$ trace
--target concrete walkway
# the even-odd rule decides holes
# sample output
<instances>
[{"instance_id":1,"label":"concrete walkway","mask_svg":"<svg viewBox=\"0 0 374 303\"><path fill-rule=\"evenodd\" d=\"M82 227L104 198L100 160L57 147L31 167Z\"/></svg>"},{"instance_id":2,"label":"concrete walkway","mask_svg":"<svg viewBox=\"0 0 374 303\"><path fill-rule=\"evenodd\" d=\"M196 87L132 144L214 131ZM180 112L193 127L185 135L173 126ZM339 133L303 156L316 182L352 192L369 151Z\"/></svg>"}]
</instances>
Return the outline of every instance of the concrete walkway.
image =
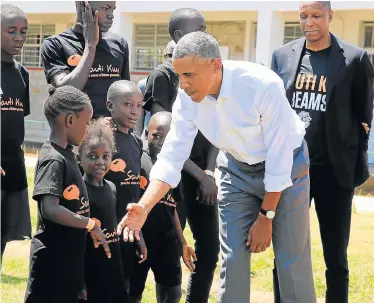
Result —
<instances>
[{"instance_id":1,"label":"concrete walkway","mask_svg":"<svg viewBox=\"0 0 374 303\"><path fill-rule=\"evenodd\" d=\"M353 208L354 212L359 213L374 213L374 197L370 197L354 195L353 206ZM34 168L37 162L37 157L33 156L26 156L25 159L26 166L29 167Z\"/></svg>"}]
</instances>

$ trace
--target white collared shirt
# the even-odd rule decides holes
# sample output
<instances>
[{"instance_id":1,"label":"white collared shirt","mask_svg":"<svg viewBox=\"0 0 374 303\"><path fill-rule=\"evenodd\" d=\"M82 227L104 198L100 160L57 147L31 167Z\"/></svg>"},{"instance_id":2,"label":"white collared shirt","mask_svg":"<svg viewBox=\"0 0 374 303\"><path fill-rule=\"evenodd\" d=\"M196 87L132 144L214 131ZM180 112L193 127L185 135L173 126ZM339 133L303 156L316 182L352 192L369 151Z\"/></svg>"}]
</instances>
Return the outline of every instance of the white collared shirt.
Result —
<instances>
[{"instance_id":1,"label":"white collared shirt","mask_svg":"<svg viewBox=\"0 0 374 303\"><path fill-rule=\"evenodd\" d=\"M215 146L221 150L230 154L237 160L251 165L265 161L265 190L269 192L279 192L292 185L291 176L293 161L293 150L301 145L305 132L305 126L290 106L286 96L282 80L272 71L266 67L255 63L235 61L223 61L223 78L220 93L217 100L210 96L205 97L200 103L194 103L191 99L183 90L179 89L177 98L173 106L171 127L160 153L150 175L150 179L156 179L167 183L173 187L177 186L181 177L181 171L186 160L188 159L198 130Z\"/></svg>"}]
</instances>

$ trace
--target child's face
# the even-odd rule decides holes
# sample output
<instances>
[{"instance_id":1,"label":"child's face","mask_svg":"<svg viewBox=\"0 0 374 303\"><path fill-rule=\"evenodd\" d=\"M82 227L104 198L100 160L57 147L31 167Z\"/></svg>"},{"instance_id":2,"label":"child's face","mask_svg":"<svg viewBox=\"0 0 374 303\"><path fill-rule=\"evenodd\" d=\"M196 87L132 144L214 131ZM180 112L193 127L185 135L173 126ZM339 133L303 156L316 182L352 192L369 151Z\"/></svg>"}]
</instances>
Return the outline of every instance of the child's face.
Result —
<instances>
[{"instance_id":1,"label":"child's face","mask_svg":"<svg viewBox=\"0 0 374 303\"><path fill-rule=\"evenodd\" d=\"M28 22L26 18L21 16L11 16L1 20L1 49L6 53L12 56L18 55L22 48L25 41L28 28Z\"/></svg>"},{"instance_id":2,"label":"child's face","mask_svg":"<svg viewBox=\"0 0 374 303\"><path fill-rule=\"evenodd\" d=\"M164 118L160 118L157 122L157 120L151 120L151 122L148 127L147 136L149 151L152 157L154 157L158 155L161 150L162 147L165 139L170 129L170 120Z\"/></svg>"},{"instance_id":3,"label":"child's face","mask_svg":"<svg viewBox=\"0 0 374 303\"><path fill-rule=\"evenodd\" d=\"M131 95L125 97L123 96L118 96L117 99L112 102L110 100L108 103L108 107L110 107L111 114L114 121L117 125L123 128L131 129L135 128L136 124L140 117L143 101L143 97L141 93L136 92Z\"/></svg>"},{"instance_id":4,"label":"child's face","mask_svg":"<svg viewBox=\"0 0 374 303\"><path fill-rule=\"evenodd\" d=\"M109 171L112 158L112 146L107 141L95 142L90 141L85 145L80 154L81 163L86 176L89 180L96 181L101 181L107 172Z\"/></svg>"},{"instance_id":5,"label":"child's face","mask_svg":"<svg viewBox=\"0 0 374 303\"><path fill-rule=\"evenodd\" d=\"M83 111L78 114L74 114L66 116L66 126L68 129L68 143L73 144L71 145L77 146L81 143L84 137L86 132L87 126L92 117L93 112L92 107L89 103Z\"/></svg>"}]
</instances>

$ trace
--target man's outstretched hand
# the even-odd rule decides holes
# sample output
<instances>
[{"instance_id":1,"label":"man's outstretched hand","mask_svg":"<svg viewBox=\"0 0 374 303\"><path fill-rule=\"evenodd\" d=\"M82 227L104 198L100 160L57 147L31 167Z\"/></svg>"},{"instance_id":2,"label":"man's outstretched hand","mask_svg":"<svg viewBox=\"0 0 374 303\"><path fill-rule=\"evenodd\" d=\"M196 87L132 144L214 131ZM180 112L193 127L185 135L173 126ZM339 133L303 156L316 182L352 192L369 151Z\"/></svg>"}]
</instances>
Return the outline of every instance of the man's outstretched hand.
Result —
<instances>
[{"instance_id":1,"label":"man's outstretched hand","mask_svg":"<svg viewBox=\"0 0 374 303\"><path fill-rule=\"evenodd\" d=\"M134 203L130 203L127 207L128 212L118 225L117 230L117 234L120 236L123 232L123 238L124 242L134 242L135 240L140 241L140 231L146 220L148 215L147 211L144 206Z\"/></svg>"}]
</instances>

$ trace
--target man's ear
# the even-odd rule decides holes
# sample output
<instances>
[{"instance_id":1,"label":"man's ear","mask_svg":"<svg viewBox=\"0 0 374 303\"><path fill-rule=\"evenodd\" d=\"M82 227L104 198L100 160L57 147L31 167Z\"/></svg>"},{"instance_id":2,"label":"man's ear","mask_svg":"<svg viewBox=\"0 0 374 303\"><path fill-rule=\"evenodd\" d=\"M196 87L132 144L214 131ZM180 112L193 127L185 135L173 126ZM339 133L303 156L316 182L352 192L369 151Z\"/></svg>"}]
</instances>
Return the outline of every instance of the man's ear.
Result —
<instances>
[{"instance_id":1,"label":"man's ear","mask_svg":"<svg viewBox=\"0 0 374 303\"><path fill-rule=\"evenodd\" d=\"M176 43L182 38L182 34L179 30L175 30L174 33L174 40Z\"/></svg>"},{"instance_id":2,"label":"man's ear","mask_svg":"<svg viewBox=\"0 0 374 303\"><path fill-rule=\"evenodd\" d=\"M65 125L67 128L71 128L72 127L74 118L73 115L70 114L66 116L65 119Z\"/></svg>"},{"instance_id":3,"label":"man's ear","mask_svg":"<svg viewBox=\"0 0 374 303\"><path fill-rule=\"evenodd\" d=\"M114 103L110 100L107 100L106 105L106 106L108 110L108 111L112 113L114 109L113 104Z\"/></svg>"}]
</instances>

